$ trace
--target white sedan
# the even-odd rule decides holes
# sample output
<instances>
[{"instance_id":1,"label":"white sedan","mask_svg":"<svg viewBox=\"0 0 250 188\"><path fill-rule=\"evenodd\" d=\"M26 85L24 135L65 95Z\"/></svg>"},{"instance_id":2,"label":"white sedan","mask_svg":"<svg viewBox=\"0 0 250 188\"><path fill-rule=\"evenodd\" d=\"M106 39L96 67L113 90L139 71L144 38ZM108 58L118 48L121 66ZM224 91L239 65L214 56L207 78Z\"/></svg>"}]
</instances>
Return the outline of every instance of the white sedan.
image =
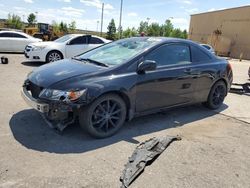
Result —
<instances>
[{"instance_id":1,"label":"white sedan","mask_svg":"<svg viewBox=\"0 0 250 188\"><path fill-rule=\"evenodd\" d=\"M25 47L29 44L31 43L35 43L43 41L42 40L30 36L22 32L10 31L0 31L0 52L24 52Z\"/></svg>"},{"instance_id":2,"label":"white sedan","mask_svg":"<svg viewBox=\"0 0 250 188\"><path fill-rule=\"evenodd\" d=\"M112 42L110 41L100 37L91 35L75 34L70 34L62 37L54 41L37 43L32 44L28 45L25 49L25 57L28 59L32 61L47 62L52 62L60 60L60 59L69 58L79 55L89 50L97 47L106 43Z\"/></svg>"}]
</instances>

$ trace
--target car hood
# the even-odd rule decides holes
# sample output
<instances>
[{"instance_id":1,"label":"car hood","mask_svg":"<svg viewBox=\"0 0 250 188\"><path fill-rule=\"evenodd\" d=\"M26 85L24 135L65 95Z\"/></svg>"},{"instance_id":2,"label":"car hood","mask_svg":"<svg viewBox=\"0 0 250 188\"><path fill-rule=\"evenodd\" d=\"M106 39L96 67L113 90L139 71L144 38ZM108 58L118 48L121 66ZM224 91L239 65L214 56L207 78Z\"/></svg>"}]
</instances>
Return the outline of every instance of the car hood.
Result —
<instances>
[{"instance_id":1,"label":"car hood","mask_svg":"<svg viewBox=\"0 0 250 188\"><path fill-rule=\"evenodd\" d=\"M29 74L28 79L33 83L39 86L44 88L48 88L52 85L65 80L68 79L78 76L82 75L86 75L86 76L92 73L99 72L103 71L101 70L106 70L107 68L94 65L70 59L65 59L59 61L44 65L40 67L35 69Z\"/></svg>"},{"instance_id":2,"label":"car hood","mask_svg":"<svg viewBox=\"0 0 250 188\"><path fill-rule=\"evenodd\" d=\"M56 43L52 41L47 41L49 42L36 42L31 44L34 46L38 46L38 47L42 46L46 46L59 45L64 43Z\"/></svg>"},{"instance_id":3,"label":"car hood","mask_svg":"<svg viewBox=\"0 0 250 188\"><path fill-rule=\"evenodd\" d=\"M41 43L42 41L42 39L37 39L39 38L30 37L32 38L28 38L35 43Z\"/></svg>"}]
</instances>

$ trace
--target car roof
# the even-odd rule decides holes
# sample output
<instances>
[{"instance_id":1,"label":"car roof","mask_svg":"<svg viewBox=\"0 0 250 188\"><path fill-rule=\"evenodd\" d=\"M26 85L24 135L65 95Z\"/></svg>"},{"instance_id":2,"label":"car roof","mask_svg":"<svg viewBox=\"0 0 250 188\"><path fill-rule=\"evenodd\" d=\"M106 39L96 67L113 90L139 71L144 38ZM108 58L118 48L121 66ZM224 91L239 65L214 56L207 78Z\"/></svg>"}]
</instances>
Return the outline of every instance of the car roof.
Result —
<instances>
[{"instance_id":1,"label":"car roof","mask_svg":"<svg viewBox=\"0 0 250 188\"><path fill-rule=\"evenodd\" d=\"M133 37L131 38L127 38L130 39L134 39L134 40L143 38L146 39L153 40L157 41L155 45L154 46L162 45L173 42L174 43L184 43L188 45L197 47L198 48L204 52L211 57L213 58L216 56L213 56L209 53L207 53L207 50L199 44L196 42L186 39L175 38L167 37Z\"/></svg>"},{"instance_id":2,"label":"car roof","mask_svg":"<svg viewBox=\"0 0 250 188\"><path fill-rule=\"evenodd\" d=\"M213 47L211 45L207 44L201 44L200 45L204 46Z\"/></svg>"},{"instance_id":3,"label":"car roof","mask_svg":"<svg viewBox=\"0 0 250 188\"><path fill-rule=\"evenodd\" d=\"M2 31L0 31L0 33L14 33L23 35L27 37L31 37L31 36L23 32L18 31L4 30Z\"/></svg>"},{"instance_id":4,"label":"car roof","mask_svg":"<svg viewBox=\"0 0 250 188\"><path fill-rule=\"evenodd\" d=\"M157 45L158 44L163 44L169 42L180 42L188 44L191 44L196 46L200 46L199 44L195 42L188 39L173 38L171 37L132 37L127 39L140 39L142 38L152 40L158 41Z\"/></svg>"},{"instance_id":5,"label":"car roof","mask_svg":"<svg viewBox=\"0 0 250 188\"><path fill-rule=\"evenodd\" d=\"M75 37L84 36L88 36L88 35L92 37L95 37L107 42L111 42L111 41L102 37L94 35L88 34L67 34L72 36Z\"/></svg>"},{"instance_id":6,"label":"car roof","mask_svg":"<svg viewBox=\"0 0 250 188\"><path fill-rule=\"evenodd\" d=\"M194 44L198 44L190 40L186 39L177 38L169 37L146 37L144 38L159 40L163 43L168 42L182 42Z\"/></svg>"}]
</instances>

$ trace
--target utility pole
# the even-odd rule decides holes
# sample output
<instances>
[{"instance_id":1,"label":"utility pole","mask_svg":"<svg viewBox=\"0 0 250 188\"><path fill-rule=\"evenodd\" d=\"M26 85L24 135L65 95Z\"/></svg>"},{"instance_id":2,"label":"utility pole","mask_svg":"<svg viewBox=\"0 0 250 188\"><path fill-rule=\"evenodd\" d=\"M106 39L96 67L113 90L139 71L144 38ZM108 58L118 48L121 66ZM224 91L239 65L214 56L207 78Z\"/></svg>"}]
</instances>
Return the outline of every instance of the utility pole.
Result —
<instances>
[{"instance_id":1,"label":"utility pole","mask_svg":"<svg viewBox=\"0 0 250 188\"><path fill-rule=\"evenodd\" d=\"M35 15L36 13L36 18L35 22L38 22L38 12L36 10Z\"/></svg>"},{"instance_id":2,"label":"utility pole","mask_svg":"<svg viewBox=\"0 0 250 188\"><path fill-rule=\"evenodd\" d=\"M97 27L96 31L99 32L98 28L99 30L99 19L97 22Z\"/></svg>"},{"instance_id":3,"label":"utility pole","mask_svg":"<svg viewBox=\"0 0 250 188\"><path fill-rule=\"evenodd\" d=\"M101 38L102 36L103 26L103 22L104 8L104 3L102 3L102 8L101 21Z\"/></svg>"},{"instance_id":4,"label":"utility pole","mask_svg":"<svg viewBox=\"0 0 250 188\"><path fill-rule=\"evenodd\" d=\"M122 38L122 18L123 4L123 0L121 0L120 14L120 20L119 25L120 39Z\"/></svg>"}]
</instances>

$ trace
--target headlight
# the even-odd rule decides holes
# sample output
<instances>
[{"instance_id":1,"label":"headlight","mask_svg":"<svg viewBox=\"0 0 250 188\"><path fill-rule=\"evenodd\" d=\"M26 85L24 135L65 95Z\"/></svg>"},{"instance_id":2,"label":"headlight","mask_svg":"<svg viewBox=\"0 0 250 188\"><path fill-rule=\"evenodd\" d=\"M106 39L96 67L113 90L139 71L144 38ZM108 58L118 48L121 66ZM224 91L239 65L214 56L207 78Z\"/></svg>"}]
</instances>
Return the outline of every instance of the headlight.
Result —
<instances>
[{"instance_id":1,"label":"headlight","mask_svg":"<svg viewBox=\"0 0 250 188\"><path fill-rule=\"evenodd\" d=\"M78 91L65 91L57 90L47 89L43 89L39 96L41 98L52 100L59 101L59 100L69 102L67 101L72 101L72 102L77 100L81 97L85 95L87 90L86 89Z\"/></svg>"},{"instance_id":2,"label":"headlight","mask_svg":"<svg viewBox=\"0 0 250 188\"><path fill-rule=\"evenodd\" d=\"M42 50L48 46L34 46L32 49L32 51L37 51Z\"/></svg>"}]
</instances>

